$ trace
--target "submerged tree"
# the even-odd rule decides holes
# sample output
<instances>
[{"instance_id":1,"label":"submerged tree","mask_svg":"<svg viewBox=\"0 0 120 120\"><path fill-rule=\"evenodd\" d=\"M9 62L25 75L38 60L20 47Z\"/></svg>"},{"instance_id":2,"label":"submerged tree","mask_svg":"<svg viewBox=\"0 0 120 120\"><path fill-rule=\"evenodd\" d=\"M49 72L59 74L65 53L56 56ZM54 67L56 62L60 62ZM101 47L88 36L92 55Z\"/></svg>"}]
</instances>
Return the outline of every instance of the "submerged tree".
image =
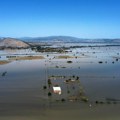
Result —
<instances>
[{"instance_id":1,"label":"submerged tree","mask_svg":"<svg viewBox=\"0 0 120 120\"><path fill-rule=\"evenodd\" d=\"M52 96L52 93L50 92L48 92L48 96Z\"/></svg>"}]
</instances>

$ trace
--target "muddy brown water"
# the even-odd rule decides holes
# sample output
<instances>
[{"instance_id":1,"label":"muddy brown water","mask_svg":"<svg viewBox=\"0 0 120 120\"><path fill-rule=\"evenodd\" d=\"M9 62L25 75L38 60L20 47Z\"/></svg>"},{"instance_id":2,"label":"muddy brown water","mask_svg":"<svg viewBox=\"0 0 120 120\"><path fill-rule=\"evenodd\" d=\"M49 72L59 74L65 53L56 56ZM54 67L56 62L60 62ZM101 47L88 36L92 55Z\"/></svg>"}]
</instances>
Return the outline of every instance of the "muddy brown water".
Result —
<instances>
[{"instance_id":1,"label":"muddy brown water","mask_svg":"<svg viewBox=\"0 0 120 120\"><path fill-rule=\"evenodd\" d=\"M43 60L34 60L18 61L14 61L8 64L0 66L0 119L3 120L41 120L39 119L45 120L54 119L52 120L58 119L58 120L62 119L69 120L75 119L76 120L80 119L85 120L114 120L112 119L119 120L120 118L120 103L119 105L120 95L119 93L120 89L120 60L116 61L112 56L112 54L116 56L117 50L116 48L116 52L110 54L106 53L98 53L94 55L90 52L89 57L77 58L79 59L72 58L68 60L73 60L73 64L68 64L66 59L53 59L49 61L49 59L52 55L48 58ZM53 81L57 84L61 85L63 94L60 96L53 95L50 99L47 94L50 90L43 90L43 86L46 85L46 68L47 70L47 77L52 75L61 76L79 76L80 83L83 88L85 93L89 100L89 102L85 103L81 101L73 102L68 101L62 102L55 102L56 98L61 100L64 96L65 100L69 96L66 91L67 89L66 85L63 80L57 79L59 81ZM1 74L6 71L8 73L4 76L2 78ZM116 101L106 101L107 97ZM102 59L103 64L97 63ZM96 101L104 103L95 104ZM79 90L74 92L75 96ZM54 67L58 64L59 68ZM68 88L72 91L72 87ZM47 68L45 67L47 63ZM61 68L64 66L66 68ZM95 56L98 56L97 59ZM86 55L88 54L86 51ZM70 53L71 55L74 53ZM113 64L112 62L116 62ZM107 61L107 63L104 62Z\"/></svg>"}]
</instances>

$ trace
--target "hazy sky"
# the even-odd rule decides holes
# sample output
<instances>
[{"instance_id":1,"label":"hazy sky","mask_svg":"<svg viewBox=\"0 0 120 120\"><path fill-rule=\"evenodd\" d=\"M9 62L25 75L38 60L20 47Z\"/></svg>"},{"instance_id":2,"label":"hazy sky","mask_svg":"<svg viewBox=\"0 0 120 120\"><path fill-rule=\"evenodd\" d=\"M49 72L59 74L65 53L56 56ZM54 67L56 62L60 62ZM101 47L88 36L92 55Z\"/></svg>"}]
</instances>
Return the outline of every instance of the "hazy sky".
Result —
<instances>
[{"instance_id":1,"label":"hazy sky","mask_svg":"<svg viewBox=\"0 0 120 120\"><path fill-rule=\"evenodd\" d=\"M8 37L23 37L27 36L34 37L43 36L60 35L64 35L77 37L84 38L120 38L120 0L0 0L0 36Z\"/></svg>"}]
</instances>

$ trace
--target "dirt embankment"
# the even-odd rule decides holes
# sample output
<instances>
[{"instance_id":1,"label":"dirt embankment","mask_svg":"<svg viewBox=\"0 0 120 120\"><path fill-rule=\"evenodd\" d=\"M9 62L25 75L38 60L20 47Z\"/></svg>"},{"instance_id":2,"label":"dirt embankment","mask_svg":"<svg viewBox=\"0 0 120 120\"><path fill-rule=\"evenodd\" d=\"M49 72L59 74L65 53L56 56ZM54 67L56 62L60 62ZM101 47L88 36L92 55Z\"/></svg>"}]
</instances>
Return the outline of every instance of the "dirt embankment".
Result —
<instances>
[{"instance_id":1,"label":"dirt embankment","mask_svg":"<svg viewBox=\"0 0 120 120\"><path fill-rule=\"evenodd\" d=\"M10 61L5 60L1 60L3 61L0 61L0 65L2 65L10 63Z\"/></svg>"}]
</instances>

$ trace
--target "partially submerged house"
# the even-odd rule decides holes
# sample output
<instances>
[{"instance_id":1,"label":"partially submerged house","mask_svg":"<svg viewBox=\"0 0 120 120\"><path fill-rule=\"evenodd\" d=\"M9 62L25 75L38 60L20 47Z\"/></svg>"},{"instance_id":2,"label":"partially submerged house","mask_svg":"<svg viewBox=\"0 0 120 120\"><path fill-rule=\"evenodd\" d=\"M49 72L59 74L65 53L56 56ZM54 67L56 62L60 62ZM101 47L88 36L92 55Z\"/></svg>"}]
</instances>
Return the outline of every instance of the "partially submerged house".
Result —
<instances>
[{"instance_id":1,"label":"partially submerged house","mask_svg":"<svg viewBox=\"0 0 120 120\"><path fill-rule=\"evenodd\" d=\"M60 96L61 92L61 87L59 86L53 86L53 91L55 94L59 94Z\"/></svg>"}]
</instances>

